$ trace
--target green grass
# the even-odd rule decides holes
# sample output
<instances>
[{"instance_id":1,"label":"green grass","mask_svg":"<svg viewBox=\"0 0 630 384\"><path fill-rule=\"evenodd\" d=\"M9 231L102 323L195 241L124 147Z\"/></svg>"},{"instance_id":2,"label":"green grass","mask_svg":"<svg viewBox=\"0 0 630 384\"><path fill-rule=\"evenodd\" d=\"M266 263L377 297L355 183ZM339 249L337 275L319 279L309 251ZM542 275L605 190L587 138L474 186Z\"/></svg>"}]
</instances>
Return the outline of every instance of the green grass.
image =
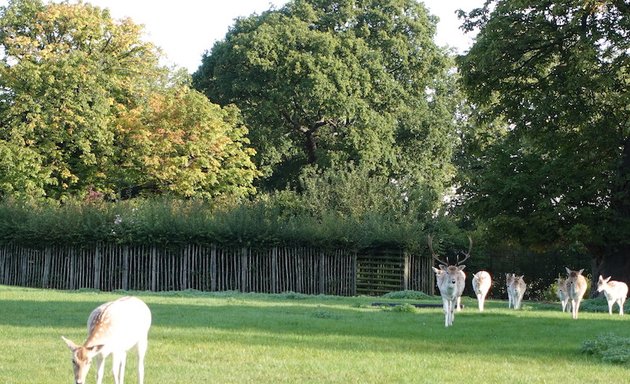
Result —
<instances>
[{"instance_id":1,"label":"green grass","mask_svg":"<svg viewBox=\"0 0 630 384\"><path fill-rule=\"evenodd\" d=\"M190 292L164 294L136 292L152 309L153 320L146 363L146 383L391 383L557 383L565 381L596 383L625 382L630 376L630 365L605 362L601 357L581 352L584 342L610 334L623 338L630 337L630 316L609 316L607 312L582 313L576 322L556 306L527 302L521 311L508 310L506 301L489 301L485 313L478 313L474 299L464 299L465 311L456 314L454 326L446 329L441 308L372 307L372 301L398 303L439 302L438 298L400 299L360 297L354 298L307 296L296 294L273 295L229 293L213 294ZM85 323L91 310L101 303L120 296L125 293L63 292L0 286L0 382L7 384L20 383L72 383L70 353L59 336L64 335L79 343L85 339ZM130 353L127 364L126 383L137 383L135 353ZM104 383L113 383L109 358ZM91 370L88 383L93 384L95 375Z\"/></svg>"}]
</instances>

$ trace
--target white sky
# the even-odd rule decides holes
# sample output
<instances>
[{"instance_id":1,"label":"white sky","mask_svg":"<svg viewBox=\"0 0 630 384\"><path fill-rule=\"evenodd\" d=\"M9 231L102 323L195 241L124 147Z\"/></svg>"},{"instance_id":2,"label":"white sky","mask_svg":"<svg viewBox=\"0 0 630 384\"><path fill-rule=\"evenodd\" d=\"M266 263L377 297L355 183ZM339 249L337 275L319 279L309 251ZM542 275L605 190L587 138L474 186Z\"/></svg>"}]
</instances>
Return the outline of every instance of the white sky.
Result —
<instances>
[{"instance_id":1,"label":"white sky","mask_svg":"<svg viewBox=\"0 0 630 384\"><path fill-rule=\"evenodd\" d=\"M167 58L166 64L187 68L192 74L201 63L201 58L204 52L212 47L215 41L223 39L235 18L248 16L254 13L260 13L273 7L280 8L288 0L179 0L175 1L153 0L83 0L94 5L109 9L113 17L117 19L129 17L136 23L144 25L147 40L161 48ZM456 9L468 11L483 4L484 0L423 0L431 13L440 18L436 40L439 45L453 47L459 52L465 52L472 43L472 37L464 34L459 28L460 23L455 14ZM8 0L0 0L0 6L6 5Z\"/></svg>"}]
</instances>

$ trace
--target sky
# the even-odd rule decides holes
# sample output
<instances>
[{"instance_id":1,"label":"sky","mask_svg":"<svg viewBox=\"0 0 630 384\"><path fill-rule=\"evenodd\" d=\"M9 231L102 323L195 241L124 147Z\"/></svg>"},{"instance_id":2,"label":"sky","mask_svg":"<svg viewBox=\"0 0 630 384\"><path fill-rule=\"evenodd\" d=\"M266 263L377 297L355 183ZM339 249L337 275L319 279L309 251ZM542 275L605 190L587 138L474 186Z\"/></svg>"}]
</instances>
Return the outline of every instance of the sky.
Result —
<instances>
[{"instance_id":1,"label":"sky","mask_svg":"<svg viewBox=\"0 0 630 384\"><path fill-rule=\"evenodd\" d=\"M202 55L213 46L215 42L223 39L235 18L263 12L273 7L280 9L288 0L179 0L175 1L137 0L83 0L102 8L108 8L113 18L118 19L130 17L135 23L145 25L145 39L160 47L165 55L165 64L187 68L190 73L196 71L201 62ZM468 11L483 4L484 0L424 0L425 4L432 14L440 18L436 39L437 45L453 47L459 53L465 52L472 43L472 36L465 35L459 28L460 23L455 14L456 9ZM0 6L6 5L8 0L0 0Z\"/></svg>"}]
</instances>

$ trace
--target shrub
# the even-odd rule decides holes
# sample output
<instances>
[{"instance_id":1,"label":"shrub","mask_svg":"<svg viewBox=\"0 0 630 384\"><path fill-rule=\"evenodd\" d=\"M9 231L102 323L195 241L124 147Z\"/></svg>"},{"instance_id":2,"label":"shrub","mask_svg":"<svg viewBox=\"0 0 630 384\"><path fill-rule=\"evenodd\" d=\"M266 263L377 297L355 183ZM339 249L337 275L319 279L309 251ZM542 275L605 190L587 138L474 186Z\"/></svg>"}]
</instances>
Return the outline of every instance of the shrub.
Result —
<instances>
[{"instance_id":1,"label":"shrub","mask_svg":"<svg viewBox=\"0 0 630 384\"><path fill-rule=\"evenodd\" d=\"M626 364L630 363L630 338L618 336L613 334L607 334L599 336L593 340L587 340L583 342L581 350L584 353L595 356L608 363L619 364Z\"/></svg>"}]
</instances>

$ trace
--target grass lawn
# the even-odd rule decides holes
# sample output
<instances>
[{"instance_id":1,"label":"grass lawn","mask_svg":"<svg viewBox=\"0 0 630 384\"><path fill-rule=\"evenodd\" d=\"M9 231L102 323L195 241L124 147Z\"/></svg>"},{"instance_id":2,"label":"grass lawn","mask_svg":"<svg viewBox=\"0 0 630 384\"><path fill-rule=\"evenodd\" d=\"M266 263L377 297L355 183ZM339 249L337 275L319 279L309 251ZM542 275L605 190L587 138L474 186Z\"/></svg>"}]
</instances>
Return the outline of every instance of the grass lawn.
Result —
<instances>
[{"instance_id":1,"label":"grass lawn","mask_svg":"<svg viewBox=\"0 0 630 384\"><path fill-rule=\"evenodd\" d=\"M275 295L228 293L157 293L133 292L148 303L153 315L146 366L145 384L205 383L557 383L566 381L590 383L629 382L630 365L603 362L601 358L581 352L582 343L610 333L622 339L630 337L630 316L608 315L604 301L603 312L581 312L579 320L572 320L570 314L560 312L560 306L527 302L521 311L508 310L506 301L488 301L485 313L479 313L474 299L464 298L465 310L456 314L453 328L445 328L442 308L374 307L373 302L415 303L422 302L440 303L440 299L412 300L359 297L352 298L309 296L294 294ZM85 341L87 316L97 305L121 296L126 293L72 292L51 291L0 286L0 383L72 383L70 353L59 336L63 335L79 343ZM126 384L136 384L136 356L134 351L128 355ZM113 383L110 358L107 362L104 383ZM95 383L94 366L88 377L88 384Z\"/></svg>"}]
</instances>

